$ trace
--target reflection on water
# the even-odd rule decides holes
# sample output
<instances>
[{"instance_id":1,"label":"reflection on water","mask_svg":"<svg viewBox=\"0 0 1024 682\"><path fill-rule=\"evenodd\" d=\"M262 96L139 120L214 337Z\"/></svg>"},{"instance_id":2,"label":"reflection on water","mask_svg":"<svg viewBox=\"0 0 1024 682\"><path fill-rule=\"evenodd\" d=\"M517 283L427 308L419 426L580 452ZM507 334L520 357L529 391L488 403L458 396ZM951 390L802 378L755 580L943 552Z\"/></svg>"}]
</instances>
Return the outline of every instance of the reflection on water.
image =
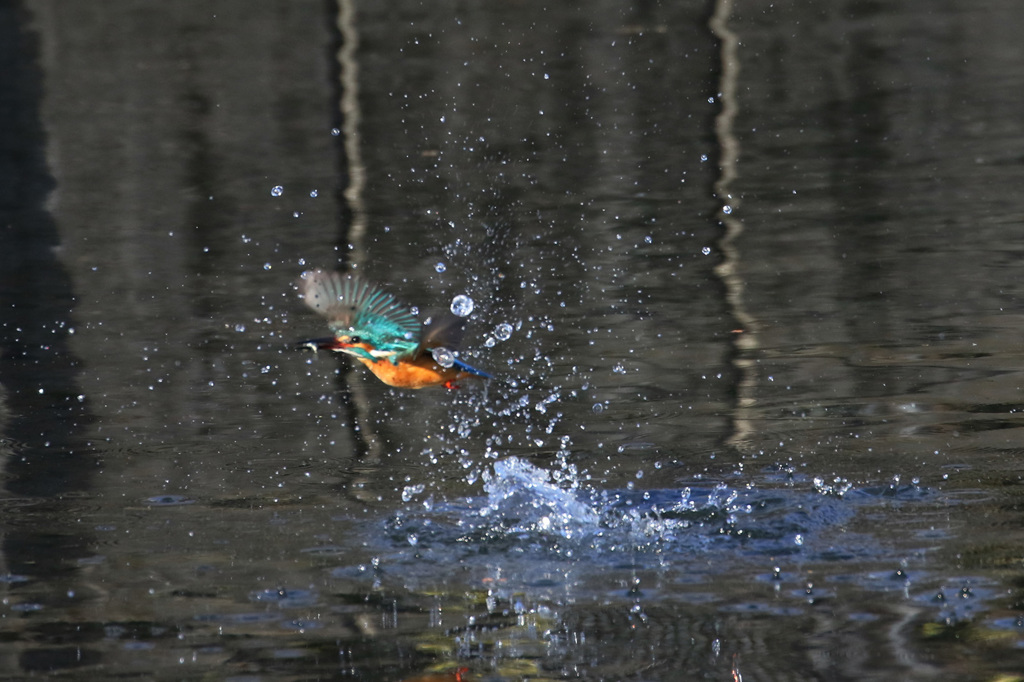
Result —
<instances>
[{"instance_id":1,"label":"reflection on water","mask_svg":"<svg viewBox=\"0 0 1024 682\"><path fill-rule=\"evenodd\" d=\"M717 3L712 27L706 9L678 5L518 7L341 6L346 46L336 67L336 8L299 0L264 16L235 1L141 7L115 0L104 5L39 3L1 11L0 176L0 345L3 565L0 571L3 676L283 679L989 679L1020 674L1019 400L1021 369L1018 271L1021 64L1010 3L876 6ZM341 359L295 353L290 344L321 331L292 288L301 270L353 266L425 315L471 299L463 359L496 377L455 391L394 391Z\"/></svg>"}]
</instances>

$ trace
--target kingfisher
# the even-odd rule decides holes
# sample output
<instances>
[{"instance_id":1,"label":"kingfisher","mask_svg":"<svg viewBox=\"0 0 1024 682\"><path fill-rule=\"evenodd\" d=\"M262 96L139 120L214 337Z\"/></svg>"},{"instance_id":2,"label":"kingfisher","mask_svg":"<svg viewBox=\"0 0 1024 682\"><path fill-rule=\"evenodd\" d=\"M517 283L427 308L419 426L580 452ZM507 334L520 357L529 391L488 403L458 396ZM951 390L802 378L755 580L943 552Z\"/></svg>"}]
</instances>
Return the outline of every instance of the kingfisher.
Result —
<instances>
[{"instance_id":1,"label":"kingfisher","mask_svg":"<svg viewBox=\"0 0 1024 682\"><path fill-rule=\"evenodd\" d=\"M471 377L490 379L491 375L456 358L453 351L461 339L465 320L452 314L422 324L414 315L411 309L397 301L393 295L355 275L317 269L303 272L298 283L299 295L310 308L327 318L332 336L301 341L295 346L314 351L323 350L344 353L357 359L384 383L395 387L416 389L441 385L449 389L458 388L456 382Z\"/></svg>"}]
</instances>

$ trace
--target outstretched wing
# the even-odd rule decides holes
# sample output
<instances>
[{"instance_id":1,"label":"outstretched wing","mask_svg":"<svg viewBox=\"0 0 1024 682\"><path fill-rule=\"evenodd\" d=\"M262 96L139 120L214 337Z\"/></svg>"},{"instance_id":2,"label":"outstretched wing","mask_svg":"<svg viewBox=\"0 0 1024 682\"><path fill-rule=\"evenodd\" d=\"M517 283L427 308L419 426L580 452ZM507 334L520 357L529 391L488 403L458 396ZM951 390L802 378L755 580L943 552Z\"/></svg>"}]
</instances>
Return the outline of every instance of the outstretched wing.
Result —
<instances>
[{"instance_id":1,"label":"outstretched wing","mask_svg":"<svg viewBox=\"0 0 1024 682\"><path fill-rule=\"evenodd\" d=\"M329 326L336 337L344 335L362 335L379 350L392 352L400 356L414 352L419 346L421 334L421 324L408 308L400 303L390 294L354 275L348 275L316 269L302 273L298 285L300 294L307 306L327 318Z\"/></svg>"}]
</instances>

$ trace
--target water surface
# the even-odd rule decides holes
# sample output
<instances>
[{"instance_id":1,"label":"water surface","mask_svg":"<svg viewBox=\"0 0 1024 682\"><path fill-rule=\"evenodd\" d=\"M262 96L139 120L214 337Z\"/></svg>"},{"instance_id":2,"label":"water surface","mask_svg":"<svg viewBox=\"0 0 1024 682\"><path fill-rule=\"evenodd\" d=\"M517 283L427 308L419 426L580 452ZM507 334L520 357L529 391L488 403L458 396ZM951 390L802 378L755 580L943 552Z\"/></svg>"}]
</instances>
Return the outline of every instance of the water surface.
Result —
<instances>
[{"instance_id":1,"label":"water surface","mask_svg":"<svg viewBox=\"0 0 1024 682\"><path fill-rule=\"evenodd\" d=\"M58 675L66 679L689 679L1013 679L1024 672L1020 579L1020 384L1021 120L1023 61L1013 3L751 3L552 6L392 3L383 8L296 1L262 14L234 1L211 7L187 0L163 5L24 3L1 10L0 181L0 452L3 468L0 626L5 679ZM291 286L303 268L355 268L428 316L462 294L474 300L462 356L497 377L450 392L392 390L344 360L295 352L291 342L326 332Z\"/></svg>"}]
</instances>

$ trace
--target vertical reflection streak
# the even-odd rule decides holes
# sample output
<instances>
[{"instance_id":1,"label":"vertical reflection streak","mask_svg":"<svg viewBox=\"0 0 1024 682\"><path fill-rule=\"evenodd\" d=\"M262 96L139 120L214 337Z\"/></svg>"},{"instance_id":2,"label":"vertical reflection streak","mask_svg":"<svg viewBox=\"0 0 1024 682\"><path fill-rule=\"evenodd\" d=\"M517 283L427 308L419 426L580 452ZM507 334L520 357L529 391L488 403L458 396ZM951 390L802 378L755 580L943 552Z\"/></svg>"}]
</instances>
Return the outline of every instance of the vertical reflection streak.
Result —
<instances>
[{"instance_id":1,"label":"vertical reflection streak","mask_svg":"<svg viewBox=\"0 0 1024 682\"><path fill-rule=\"evenodd\" d=\"M349 268L355 270L365 263L365 239L367 220L363 195L366 179L365 167L362 160L360 140L359 73L357 53L359 42L357 26L356 0L338 0L337 28L342 38L337 57L339 71L341 129L347 185L344 189L343 196L350 218L340 241L341 259L347 262ZM381 442L374 430L369 407L370 401L364 384L359 379L353 380L355 368L350 362L347 370L339 379L341 395L346 395L354 408L354 441L362 446L359 454L361 459L379 460L381 453Z\"/></svg>"},{"instance_id":2,"label":"vertical reflection streak","mask_svg":"<svg viewBox=\"0 0 1024 682\"><path fill-rule=\"evenodd\" d=\"M366 174L361 155L360 133L361 113L359 105L359 68L357 54L359 45L355 0L339 0L337 26L342 39L337 56L339 66L341 126L348 182L343 192L344 200L351 212L351 219L347 228L347 237L351 250L347 260L349 268L356 269L365 263L365 249L364 244L367 220L363 195L366 179Z\"/></svg>"},{"instance_id":3,"label":"vertical reflection streak","mask_svg":"<svg viewBox=\"0 0 1024 682\"><path fill-rule=\"evenodd\" d=\"M749 448L752 429L750 412L756 401L754 394L756 386L755 364L750 352L758 347L758 322L746 309L744 299L744 282L738 271L741 254L736 244L743 230L743 222L736 217L739 199L731 194L731 185L736 178L739 154L739 143L733 128L738 111L737 87L740 69L738 54L738 37L728 26L733 4L731 0L715 0L713 13L709 21L709 29L720 42L721 77L719 83L720 111L715 120L715 133L719 148L719 177L714 185L715 195L721 205L716 217L725 229L717 245L723 258L714 271L724 285L729 310L739 326L734 331L734 350L732 362L737 371L736 399L733 417L732 432L725 442L739 449Z\"/></svg>"}]
</instances>

